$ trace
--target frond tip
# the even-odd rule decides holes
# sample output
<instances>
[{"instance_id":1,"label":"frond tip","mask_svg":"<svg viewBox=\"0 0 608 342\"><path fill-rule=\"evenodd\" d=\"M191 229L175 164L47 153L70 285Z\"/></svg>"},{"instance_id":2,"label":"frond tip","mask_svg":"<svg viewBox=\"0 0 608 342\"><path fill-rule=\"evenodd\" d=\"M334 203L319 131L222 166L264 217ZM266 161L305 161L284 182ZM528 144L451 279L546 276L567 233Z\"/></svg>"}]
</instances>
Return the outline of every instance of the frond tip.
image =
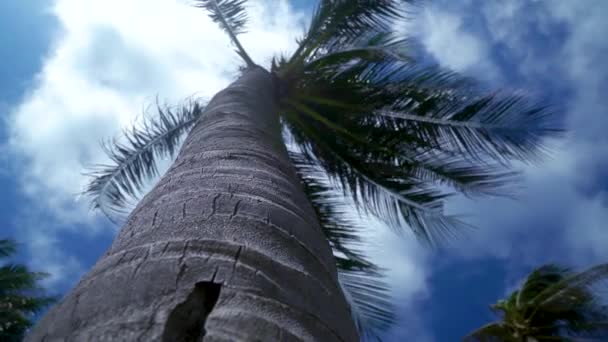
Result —
<instances>
[{"instance_id":1,"label":"frond tip","mask_svg":"<svg viewBox=\"0 0 608 342\"><path fill-rule=\"evenodd\" d=\"M386 331L389 327L395 323L395 319L394 308L392 304L390 287L384 280L382 274L376 272L351 270L349 271L339 269L338 273L340 285L341 285L351 309L351 314L358 330L362 341L375 340L380 340L379 336L379 332Z\"/></svg>"},{"instance_id":2,"label":"frond tip","mask_svg":"<svg viewBox=\"0 0 608 342\"><path fill-rule=\"evenodd\" d=\"M128 209L141 192L145 181L158 175L157 163L159 159L174 156L183 136L187 133L204 111L204 107L197 102L190 102L175 111L168 107L157 105L158 117L154 119L147 118L140 127L134 127L129 131L125 131L123 137L124 142L114 140L102 146L113 163L93 166L88 174L91 178L83 193L90 197L92 202L92 208L101 210L110 219L121 217L128 213Z\"/></svg>"},{"instance_id":3,"label":"frond tip","mask_svg":"<svg viewBox=\"0 0 608 342\"><path fill-rule=\"evenodd\" d=\"M246 63L248 67L253 67L255 64L241 44L237 37L238 34L245 32L245 27L247 20L245 8L246 0L195 0L195 7L203 8L207 10L211 19L215 22L229 35L231 40L237 48L237 52Z\"/></svg>"},{"instance_id":4,"label":"frond tip","mask_svg":"<svg viewBox=\"0 0 608 342\"><path fill-rule=\"evenodd\" d=\"M16 251L17 244L12 240L7 239L4 239L0 240L0 258L5 257L7 257L13 255Z\"/></svg>"},{"instance_id":5,"label":"frond tip","mask_svg":"<svg viewBox=\"0 0 608 342\"><path fill-rule=\"evenodd\" d=\"M243 33L247 21L247 17L245 9L246 0L196 0L195 7L203 8L207 10L212 20L220 25L222 29L237 34Z\"/></svg>"},{"instance_id":6,"label":"frond tip","mask_svg":"<svg viewBox=\"0 0 608 342\"><path fill-rule=\"evenodd\" d=\"M315 10L308 30L299 43L299 47L292 56L289 63L298 63L318 57L326 52L333 51L349 45L371 31L380 31L387 32L392 30L391 24L396 20L405 18L406 14L404 8L406 4L414 2L413 0L379 0L375 1L363 0L321 0Z\"/></svg>"}]
</instances>

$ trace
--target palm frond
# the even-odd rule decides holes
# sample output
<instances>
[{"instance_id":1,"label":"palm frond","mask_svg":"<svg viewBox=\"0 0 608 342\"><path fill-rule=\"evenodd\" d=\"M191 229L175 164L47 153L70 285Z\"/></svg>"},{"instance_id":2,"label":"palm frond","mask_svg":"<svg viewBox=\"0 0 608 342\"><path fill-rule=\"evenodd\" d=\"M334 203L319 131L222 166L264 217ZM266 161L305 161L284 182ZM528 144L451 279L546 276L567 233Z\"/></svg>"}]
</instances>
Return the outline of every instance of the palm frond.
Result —
<instances>
[{"instance_id":1,"label":"palm frond","mask_svg":"<svg viewBox=\"0 0 608 342\"><path fill-rule=\"evenodd\" d=\"M362 340L378 340L378 333L385 330L394 323L394 309L391 299L390 287L385 283L383 271L367 259L365 251L366 245L362 235L368 227L363 227L357 217L351 219L353 212L349 213L344 199L329 181L326 173L320 165L313 160L307 159L306 155L301 152L301 148L296 149L300 151L290 151L289 156L299 175L307 195L317 215L320 225L332 248L336 261L340 283L351 307L352 315Z\"/></svg>"},{"instance_id":2,"label":"palm frond","mask_svg":"<svg viewBox=\"0 0 608 342\"><path fill-rule=\"evenodd\" d=\"M349 218L344 200L328 182L321 167L312 160L308 160L302 152L290 151L289 156L299 176L305 191L316 213L319 223L335 254L341 255L345 258L336 259L338 263L344 263L343 268L351 265L363 268L375 269L376 268L371 262L367 261L363 250L365 246L362 241L361 235L365 230L358 220Z\"/></svg>"},{"instance_id":3,"label":"palm frond","mask_svg":"<svg viewBox=\"0 0 608 342\"><path fill-rule=\"evenodd\" d=\"M370 31L390 31L394 20L405 18L404 4L414 2L410 0L321 0L314 13L308 30L304 37L299 41L299 47L291 57L289 64L301 64L329 51L337 51L336 47L343 47L369 34Z\"/></svg>"},{"instance_id":4,"label":"palm frond","mask_svg":"<svg viewBox=\"0 0 608 342\"><path fill-rule=\"evenodd\" d=\"M44 295L43 291L38 282L49 275L41 272L31 272L25 265L13 264L5 264L0 267L0 340L9 342L14 341L21 341L27 329L32 326L33 320L33 315L39 312L50 304L56 301L56 298ZM2 239L0 242L0 248L3 256L8 256L15 252L16 243L11 240Z\"/></svg>"},{"instance_id":5,"label":"palm frond","mask_svg":"<svg viewBox=\"0 0 608 342\"><path fill-rule=\"evenodd\" d=\"M408 143L414 140L425 149L447 149L473 160L492 160L506 163L510 160L535 161L542 157L542 138L561 133L553 127L550 108L537 104L527 96L519 94L493 93L485 94L481 88L476 89L469 79L432 67L419 67L387 57L383 62L377 63L365 61L351 65L344 69L344 65L333 66L307 74L311 79L301 82L300 87L306 89L304 93L318 99L331 99L333 106L325 102L323 114L333 112L331 118L341 124L360 125L376 138L390 134L393 140L407 135Z\"/></svg>"},{"instance_id":6,"label":"palm frond","mask_svg":"<svg viewBox=\"0 0 608 342\"><path fill-rule=\"evenodd\" d=\"M327 171L330 178L338 180L345 194L352 197L358 208L373 214L400 232L404 224L408 224L415 234L424 241L435 243L448 239L452 234L454 227L468 226L457 217L444 215L442 211L442 199L446 196L408 173L406 169L392 162L389 158L375 159L372 153L366 154L356 150L366 146L355 146L347 144L336 137L332 139L322 139L314 130L324 130L319 127L310 127L294 114L286 117L299 126L294 127L294 139L303 147L303 152L308 160L318 160L319 164Z\"/></svg>"},{"instance_id":7,"label":"palm frond","mask_svg":"<svg viewBox=\"0 0 608 342\"><path fill-rule=\"evenodd\" d=\"M13 292L15 291L30 290L36 289L38 281L48 276L47 274L43 273L30 272L26 266L15 264L8 264L0 267L0 295Z\"/></svg>"},{"instance_id":8,"label":"palm frond","mask_svg":"<svg viewBox=\"0 0 608 342\"><path fill-rule=\"evenodd\" d=\"M561 336L564 336L566 341L596 341L598 342L605 341L606 336L608 336L608 316L604 310L603 321L595 321L585 318L575 322L569 321L558 322L554 324L554 328L559 331Z\"/></svg>"},{"instance_id":9,"label":"palm frond","mask_svg":"<svg viewBox=\"0 0 608 342\"><path fill-rule=\"evenodd\" d=\"M548 264L537 268L529 274L521 288L512 295L510 299L517 308L525 310L526 306L534 305L535 300L538 296L549 288L558 283L572 274L569 269L552 264Z\"/></svg>"},{"instance_id":10,"label":"palm frond","mask_svg":"<svg viewBox=\"0 0 608 342\"><path fill-rule=\"evenodd\" d=\"M195 0L195 6L207 10L212 20L220 25L223 30L237 34L243 33L247 22L247 15L245 9L246 0Z\"/></svg>"},{"instance_id":11,"label":"palm frond","mask_svg":"<svg viewBox=\"0 0 608 342\"><path fill-rule=\"evenodd\" d=\"M220 26L228 35L237 48L237 52L246 63L248 67L253 67L255 64L245 50L238 39L237 35L245 32L245 27L247 22L246 7L245 9L246 0L193 0L196 2L195 6L207 10L212 20L220 25Z\"/></svg>"},{"instance_id":12,"label":"palm frond","mask_svg":"<svg viewBox=\"0 0 608 342\"><path fill-rule=\"evenodd\" d=\"M7 239L0 239L0 258L3 257L7 257L12 255L16 252L16 248L17 244L13 240Z\"/></svg>"},{"instance_id":13,"label":"palm frond","mask_svg":"<svg viewBox=\"0 0 608 342\"><path fill-rule=\"evenodd\" d=\"M313 58L304 66L304 70L308 70L322 67L348 63L354 61L365 60L369 61L380 60L389 56L396 59L406 61L411 61L412 59L405 51L408 39L396 39L389 34L384 32L376 33L369 41L360 45L355 43L350 46L341 46L339 50L335 51L328 51L321 55Z\"/></svg>"},{"instance_id":14,"label":"palm frond","mask_svg":"<svg viewBox=\"0 0 608 342\"><path fill-rule=\"evenodd\" d=\"M608 264L601 264L592 267L582 272L570 275L564 278L548 287L534 298L534 303L540 307L562 306L567 305L571 306L587 303L594 297L590 293L592 286L608 279Z\"/></svg>"},{"instance_id":15,"label":"palm frond","mask_svg":"<svg viewBox=\"0 0 608 342\"><path fill-rule=\"evenodd\" d=\"M348 55L348 49L343 52L330 53L311 61L294 74L290 74L289 63L276 65L278 76L284 78L285 95L281 100L284 119L295 133L299 144L329 172L330 176L340 181L343 187L360 207L381 218L398 231L406 224L423 240L436 244L454 237L457 230L470 227L457 217L443 214L444 199L451 194L442 184L467 195L513 195L510 186L519 174L508 169L511 161L537 161L543 154L543 138L560 133L549 122L550 110L535 103L525 96L494 93L487 94L471 80L435 67L418 67L406 58L390 53ZM366 38L363 45L373 50L375 41ZM377 42L391 36L381 32Z\"/></svg>"},{"instance_id":16,"label":"palm frond","mask_svg":"<svg viewBox=\"0 0 608 342\"><path fill-rule=\"evenodd\" d=\"M381 341L380 337L380 333L388 330L395 322L395 314L390 287L384 282L381 274L375 272L356 270L350 270L338 269L338 276L339 280L351 309L351 314L358 330L361 341Z\"/></svg>"},{"instance_id":17,"label":"palm frond","mask_svg":"<svg viewBox=\"0 0 608 342\"><path fill-rule=\"evenodd\" d=\"M23 341L26 332L28 328L32 326L31 320L27 319L24 315L18 312L12 311L8 311L4 312L0 311L0 340L4 342L19 342Z\"/></svg>"},{"instance_id":18,"label":"palm frond","mask_svg":"<svg viewBox=\"0 0 608 342\"><path fill-rule=\"evenodd\" d=\"M28 328L32 327L34 320L34 315L41 312L44 308L53 303L58 299L53 297L18 295L8 296L0 295L0 341L13 342L22 341L25 334Z\"/></svg>"},{"instance_id":19,"label":"palm frond","mask_svg":"<svg viewBox=\"0 0 608 342\"><path fill-rule=\"evenodd\" d=\"M55 302L57 298L51 297L42 297L30 296L21 294L19 295L0 295L0 310L10 310L33 314L39 312L44 308L49 305Z\"/></svg>"},{"instance_id":20,"label":"palm frond","mask_svg":"<svg viewBox=\"0 0 608 342\"><path fill-rule=\"evenodd\" d=\"M134 203L146 180L158 175L157 162L160 159L174 156L182 138L189 130L200 116L205 108L196 101L185 104L176 110L157 105L158 115L155 119L147 117L141 127L135 127L123 133L125 142L113 141L102 146L111 160L111 164L94 166L88 174L92 178L83 193L92 199L92 208L100 210L112 220L124 216L130 204Z\"/></svg>"},{"instance_id":21,"label":"palm frond","mask_svg":"<svg viewBox=\"0 0 608 342\"><path fill-rule=\"evenodd\" d=\"M530 337L539 341L546 340L593 340L597 337L604 336L608 333L608 307L597 294L595 285L599 284L608 277L608 264L595 266L583 272L577 273L557 265L550 264L539 267L529 274L521 288L515 291L505 300L501 300L491 307L499 312L503 319L499 324L510 332L508 336Z\"/></svg>"},{"instance_id":22,"label":"palm frond","mask_svg":"<svg viewBox=\"0 0 608 342\"><path fill-rule=\"evenodd\" d=\"M410 114L425 105L425 101L416 106L394 107L406 112L400 112L389 109L377 111L379 116L388 118L396 124L417 132L419 137L425 139L432 146L450 146L467 157L481 160L488 158L504 163L514 159L522 161L535 161L540 159L542 151L539 147L540 137L548 133L560 133L556 130L539 126L548 115L548 111L541 107L531 106L525 96L509 95L503 96L492 94L469 101L455 102L440 104L433 111L419 114Z\"/></svg>"},{"instance_id":23,"label":"palm frond","mask_svg":"<svg viewBox=\"0 0 608 342\"><path fill-rule=\"evenodd\" d=\"M510 336L510 332L507 327L502 324L503 323L498 321L496 322L489 323L474 331L469 334L463 338L463 342L507 342L511 341L514 342L518 342L519 340Z\"/></svg>"}]
</instances>

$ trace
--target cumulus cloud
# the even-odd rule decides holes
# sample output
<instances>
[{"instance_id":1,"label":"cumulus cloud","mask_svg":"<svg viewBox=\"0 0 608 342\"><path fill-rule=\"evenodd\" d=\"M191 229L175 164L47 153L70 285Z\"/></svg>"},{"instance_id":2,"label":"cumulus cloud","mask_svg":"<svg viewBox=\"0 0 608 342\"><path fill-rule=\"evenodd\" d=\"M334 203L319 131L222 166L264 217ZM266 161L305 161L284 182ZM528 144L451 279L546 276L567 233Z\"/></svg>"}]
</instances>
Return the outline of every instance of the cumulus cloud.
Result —
<instances>
[{"instance_id":1,"label":"cumulus cloud","mask_svg":"<svg viewBox=\"0 0 608 342\"><path fill-rule=\"evenodd\" d=\"M431 254L429 250L422 246L413 236L403 239L396 237L394 232L389 229L386 225L371 217L361 216L361 225L369 227L364 237L368 243L369 248L368 252L371 259L382 267L386 268L386 281L393 291L394 304L396 309L396 324L383 335L383 340L390 341L408 340L426 342L433 341L433 335L427 330L420 313L420 306L423 301L429 299L431 295L429 291L429 278L432 272L430 261Z\"/></svg>"},{"instance_id":2,"label":"cumulus cloud","mask_svg":"<svg viewBox=\"0 0 608 342\"><path fill-rule=\"evenodd\" d=\"M488 80L499 78L498 70L493 64L489 56L489 48L488 43L466 29L464 23L465 19L457 14L442 10L438 5L430 5L420 11L413 25L408 25L408 30L419 37L427 51L442 65L452 70L460 72L468 72L474 69L478 71Z\"/></svg>"},{"instance_id":3,"label":"cumulus cloud","mask_svg":"<svg viewBox=\"0 0 608 342\"><path fill-rule=\"evenodd\" d=\"M239 61L225 34L200 10L192 8L187 2L170 0L104 1L57 0L53 8L63 30L37 78L36 84L23 103L13 110L10 121L11 137L10 145L26 163L23 180L30 194L48 199L48 204L54 206L73 199L85 180L82 175L83 165L98 162L104 158L99 147L99 140L112 136L132 123L145 105L150 103L156 94L170 102L195 94L204 98L209 98L233 79ZM301 33L302 17L291 10L286 1L270 0L253 2L250 14L250 34L243 36L243 42L256 60L266 62L276 51L286 51L294 48L296 36Z\"/></svg>"},{"instance_id":4,"label":"cumulus cloud","mask_svg":"<svg viewBox=\"0 0 608 342\"><path fill-rule=\"evenodd\" d=\"M453 2L439 1L435 3L443 12L448 24L430 20L427 25L436 33L422 35L422 41L441 63L447 66L459 65L452 60L453 53L449 45L441 50L437 41L460 43L459 36L443 35L441 26L453 26L457 31L464 20L469 22L462 49L467 51L469 46L489 46L493 53L488 55L501 74L508 74L511 80L537 94L546 96L564 112L567 132L565 139L555 145L552 158L537 166L524 168L525 188L518 201L491 199L476 201L458 200L449 204L452 210L468 213L480 228L453 252L466 258L499 257L524 266L537 266L540 262L556 261L574 264L599 262L608 258L606 233L608 229L605 223L608 206L606 199L606 164L600 161L608 159L606 131L608 120L605 115L606 101L602 96L608 89L608 63L604 57L608 51L608 44L600 38L608 31L608 24L601 15L608 11L608 3L596 0L593 4L568 1L543 2L528 0L514 0L506 2L477 1ZM484 67L475 65L464 72L483 78ZM480 52L464 54L472 61L483 59ZM496 86L512 86L494 81ZM549 235L551 248L547 248ZM470 45L469 41L481 41Z\"/></svg>"},{"instance_id":5,"label":"cumulus cloud","mask_svg":"<svg viewBox=\"0 0 608 342\"><path fill-rule=\"evenodd\" d=\"M537 166L519 166L524 172L523 190L517 200L486 198L474 200L456 198L448 202L448 211L467 214L469 220L479 228L457 242L442 257L433 257L427 264L432 266L444 261L458 270L491 260L498 260L501 268L487 272L487 277L502 277L504 292L496 294L496 299L516 288L530 270L544 263L555 262L582 268L608 260L608 162L608 118L605 114L608 103L604 95L608 90L608 43L602 38L608 30L608 23L603 17L608 11L608 1L579 2L566 0L557 1L513 0L500 2L477 0L434 0L412 29L421 28L420 41L429 53L441 64L482 80L497 88L523 88L535 97L546 99L564 116L563 121L568 132L563 140L552 143L552 157ZM433 277L441 271L435 266L426 271ZM451 314L465 313L464 309L452 309ZM429 282L432 291L442 286Z\"/></svg>"},{"instance_id":6,"label":"cumulus cloud","mask_svg":"<svg viewBox=\"0 0 608 342\"><path fill-rule=\"evenodd\" d=\"M85 271L81 262L76 255L67 255L59 247L61 244L52 226L47 225L42 227L32 222L24 232L22 232L24 240L27 244L28 250L32 258L29 264L35 271L43 271L49 274L49 277L43 280L43 286L54 289L66 285L66 279L75 280Z\"/></svg>"}]
</instances>

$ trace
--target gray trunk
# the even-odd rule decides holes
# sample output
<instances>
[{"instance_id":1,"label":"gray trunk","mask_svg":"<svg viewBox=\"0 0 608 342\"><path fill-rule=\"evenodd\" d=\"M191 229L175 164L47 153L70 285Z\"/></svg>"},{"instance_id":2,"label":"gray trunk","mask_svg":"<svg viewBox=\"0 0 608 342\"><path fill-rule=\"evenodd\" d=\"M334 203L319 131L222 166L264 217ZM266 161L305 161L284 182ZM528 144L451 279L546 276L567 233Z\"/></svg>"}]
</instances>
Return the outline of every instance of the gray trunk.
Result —
<instances>
[{"instance_id":1,"label":"gray trunk","mask_svg":"<svg viewBox=\"0 0 608 342\"><path fill-rule=\"evenodd\" d=\"M139 204L130 216L110 248L69 294L43 317L26 340L31 341L203 341L357 341L358 337L342 292L337 282L337 273L330 248L317 222L314 211L303 191L282 141L272 78L268 71L255 67L212 99L203 115L187 138L175 162L155 187Z\"/></svg>"}]
</instances>

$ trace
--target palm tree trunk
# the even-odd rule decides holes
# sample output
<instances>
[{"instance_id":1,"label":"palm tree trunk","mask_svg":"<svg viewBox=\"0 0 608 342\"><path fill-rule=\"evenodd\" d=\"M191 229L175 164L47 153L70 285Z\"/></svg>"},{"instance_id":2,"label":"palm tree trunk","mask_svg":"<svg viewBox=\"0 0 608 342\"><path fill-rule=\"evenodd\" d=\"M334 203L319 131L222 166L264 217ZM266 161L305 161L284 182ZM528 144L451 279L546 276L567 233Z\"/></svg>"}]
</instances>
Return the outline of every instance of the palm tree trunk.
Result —
<instances>
[{"instance_id":1,"label":"palm tree trunk","mask_svg":"<svg viewBox=\"0 0 608 342\"><path fill-rule=\"evenodd\" d=\"M175 162L151 192L145 196L130 216L110 248L69 294L43 317L29 336L27 341L202 341L292 341L356 341L358 337L349 310L337 281L337 274L332 253L287 154L282 140L272 75L256 66L247 70L243 76L213 98L199 121L188 136Z\"/></svg>"}]
</instances>

